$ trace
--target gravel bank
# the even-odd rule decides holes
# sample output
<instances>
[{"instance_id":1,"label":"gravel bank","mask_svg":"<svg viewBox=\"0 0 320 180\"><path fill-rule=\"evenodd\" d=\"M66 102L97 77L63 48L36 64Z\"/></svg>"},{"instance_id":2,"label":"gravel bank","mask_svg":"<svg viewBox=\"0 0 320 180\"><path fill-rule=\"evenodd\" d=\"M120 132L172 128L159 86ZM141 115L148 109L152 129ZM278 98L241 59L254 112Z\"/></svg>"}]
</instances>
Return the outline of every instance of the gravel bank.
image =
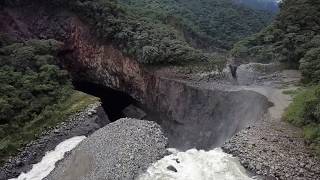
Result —
<instances>
[{"instance_id":1,"label":"gravel bank","mask_svg":"<svg viewBox=\"0 0 320 180\"><path fill-rule=\"evenodd\" d=\"M30 143L16 156L9 159L0 169L0 179L5 180L19 176L20 172L25 172L31 169L33 164L40 162L45 153L52 150L61 142L65 140L75 136L88 135L93 133L93 132L109 123L110 123L107 116L101 106L99 102L88 106L85 110L76 114L72 116L66 121L62 123L55 128L47 131L42 134L40 138Z\"/></svg>"},{"instance_id":2,"label":"gravel bank","mask_svg":"<svg viewBox=\"0 0 320 180\"><path fill-rule=\"evenodd\" d=\"M320 160L313 156L301 137L300 130L290 126L283 122L274 123L266 120L248 129L242 131L236 135L223 146L223 150L239 158L242 165L252 172L265 177L264 179L274 179L307 180L307 179L314 180L320 179Z\"/></svg>"},{"instance_id":3,"label":"gravel bank","mask_svg":"<svg viewBox=\"0 0 320 180\"><path fill-rule=\"evenodd\" d=\"M226 152L238 157L240 160L241 164L249 170L267 179L274 179L315 180L320 179L320 159L313 154L305 143L302 137L302 130L293 126L290 124L281 120L281 117L285 109L291 101L291 97L282 93L281 86L293 84L299 78L295 78L295 73L291 71L286 71L281 74L276 84L272 82L267 85L252 87L243 87L260 93L266 96L274 105L265 116L262 121L258 121L252 126L238 133L232 138L224 144L223 149Z\"/></svg>"},{"instance_id":4,"label":"gravel bank","mask_svg":"<svg viewBox=\"0 0 320 180\"><path fill-rule=\"evenodd\" d=\"M60 162L52 173L45 179L50 180L64 179L65 180L96 180L101 179L116 180L131 180L138 176L142 172L147 169L150 164L163 157L166 153L167 139L163 134L159 125L154 122L124 118L126 119L121 119L102 128L94 133L82 142L72 152L68 154L66 158Z\"/></svg>"}]
</instances>

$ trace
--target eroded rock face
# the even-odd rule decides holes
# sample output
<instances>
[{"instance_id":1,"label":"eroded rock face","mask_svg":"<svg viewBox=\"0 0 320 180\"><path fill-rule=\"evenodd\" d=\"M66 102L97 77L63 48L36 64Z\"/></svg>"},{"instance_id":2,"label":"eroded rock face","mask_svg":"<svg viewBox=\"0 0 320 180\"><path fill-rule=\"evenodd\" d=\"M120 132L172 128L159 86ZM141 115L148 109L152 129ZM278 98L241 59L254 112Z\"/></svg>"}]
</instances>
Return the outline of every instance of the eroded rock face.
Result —
<instances>
[{"instance_id":1,"label":"eroded rock face","mask_svg":"<svg viewBox=\"0 0 320 180\"><path fill-rule=\"evenodd\" d=\"M18 39L39 38L46 39L53 38L61 41L65 43L65 49L61 55L64 61L60 63L68 69L76 80L95 82L117 90L126 92L136 99L142 101L146 92L146 83L145 78L148 76L141 65L133 59L126 56L113 46L111 42L106 42L96 38L92 30L75 15L63 9L52 9L39 5L35 7L31 6L17 9L3 8L0 14L1 21L0 26L0 32L8 33Z\"/></svg>"},{"instance_id":2,"label":"eroded rock face","mask_svg":"<svg viewBox=\"0 0 320 180\"><path fill-rule=\"evenodd\" d=\"M252 91L237 89L229 89L209 88L190 84L186 82L171 80L164 78L158 78L155 84L153 97L149 101L153 109L159 112L162 117L166 116L161 123L166 132L169 139L169 144L178 149L185 150L192 148L209 149L222 145L226 139L230 138L236 133L252 124L256 121L260 119L267 110L270 104L266 97L258 93Z\"/></svg>"},{"instance_id":3,"label":"eroded rock face","mask_svg":"<svg viewBox=\"0 0 320 180\"><path fill-rule=\"evenodd\" d=\"M142 101L146 91L146 83L144 79L145 73L141 65L133 59L126 56L113 46L107 43L102 43L90 33L90 29L83 24L79 19L73 18L70 25L70 37L66 42L68 51L71 51L71 57L67 58L63 64L66 65L70 72L72 72L75 78L82 78L82 80L94 82L101 84L114 89L126 92L138 100ZM76 75L78 74L83 75L79 77Z\"/></svg>"},{"instance_id":4,"label":"eroded rock face","mask_svg":"<svg viewBox=\"0 0 320 180\"><path fill-rule=\"evenodd\" d=\"M165 155L167 144L167 140L164 136L159 125L154 122L134 119L122 119L110 124L99 130L86 139L67 156L46 179L49 180L95 180L100 179L127 180L131 180L137 177L142 172L148 168L148 166Z\"/></svg>"}]
</instances>

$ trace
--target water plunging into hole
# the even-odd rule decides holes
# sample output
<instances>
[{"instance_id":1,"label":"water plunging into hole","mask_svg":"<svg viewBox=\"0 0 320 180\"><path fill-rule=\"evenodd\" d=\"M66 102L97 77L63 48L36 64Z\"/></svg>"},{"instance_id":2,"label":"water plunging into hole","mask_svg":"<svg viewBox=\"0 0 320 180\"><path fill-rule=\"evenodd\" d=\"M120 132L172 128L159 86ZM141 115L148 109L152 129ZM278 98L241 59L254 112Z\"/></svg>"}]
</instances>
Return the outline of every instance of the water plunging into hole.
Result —
<instances>
[{"instance_id":1,"label":"water plunging into hole","mask_svg":"<svg viewBox=\"0 0 320 180\"><path fill-rule=\"evenodd\" d=\"M131 104L136 105L137 101L127 94L120 91L117 91L102 85L94 84L96 83L84 82L74 81L73 83L76 89L78 90L86 93L100 98L102 102L102 106L107 114L111 122L112 121L113 122L123 117L124 117L123 110Z\"/></svg>"},{"instance_id":2,"label":"water plunging into hole","mask_svg":"<svg viewBox=\"0 0 320 180\"><path fill-rule=\"evenodd\" d=\"M162 179L171 180L234 180L249 180L253 179L247 175L246 171L240 164L238 160L234 157L224 152L218 148L208 151L192 149L184 152L180 152L175 149L169 149L173 154L165 157L158 161L148 168L147 172L139 176L138 180L164 180Z\"/></svg>"}]
</instances>

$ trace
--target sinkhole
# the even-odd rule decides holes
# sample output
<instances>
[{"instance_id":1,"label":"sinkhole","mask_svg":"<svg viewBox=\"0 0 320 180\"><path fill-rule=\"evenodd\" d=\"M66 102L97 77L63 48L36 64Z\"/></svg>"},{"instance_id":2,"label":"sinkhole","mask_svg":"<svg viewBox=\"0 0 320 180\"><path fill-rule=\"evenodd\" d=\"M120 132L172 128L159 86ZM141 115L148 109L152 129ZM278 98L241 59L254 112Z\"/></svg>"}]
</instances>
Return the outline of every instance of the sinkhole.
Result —
<instances>
[{"instance_id":1,"label":"sinkhole","mask_svg":"<svg viewBox=\"0 0 320 180\"><path fill-rule=\"evenodd\" d=\"M255 122L263 118L268 109L271 105L266 97L256 92L249 90L206 89L189 86L180 82L168 81L162 82L160 89L154 91L157 93L149 93L153 97L148 105L144 105L137 101L126 93L109 88L105 86L89 82L80 81L73 82L75 89L100 98L102 102L102 106L112 122L125 117L154 121L160 124L169 142L169 147L178 149L183 151L194 148L199 149L210 150L217 147L221 147L225 141L241 130L251 125ZM143 114L143 116L129 116L127 112L128 109L134 112L129 114Z\"/></svg>"},{"instance_id":2,"label":"sinkhole","mask_svg":"<svg viewBox=\"0 0 320 180\"><path fill-rule=\"evenodd\" d=\"M125 117L123 110L127 107L131 105L136 105L139 103L127 94L123 92L112 89L105 86L89 82L83 81L73 81L73 84L76 89L83 92L100 98L102 103L102 106L109 118L109 120L113 122L121 118Z\"/></svg>"}]
</instances>

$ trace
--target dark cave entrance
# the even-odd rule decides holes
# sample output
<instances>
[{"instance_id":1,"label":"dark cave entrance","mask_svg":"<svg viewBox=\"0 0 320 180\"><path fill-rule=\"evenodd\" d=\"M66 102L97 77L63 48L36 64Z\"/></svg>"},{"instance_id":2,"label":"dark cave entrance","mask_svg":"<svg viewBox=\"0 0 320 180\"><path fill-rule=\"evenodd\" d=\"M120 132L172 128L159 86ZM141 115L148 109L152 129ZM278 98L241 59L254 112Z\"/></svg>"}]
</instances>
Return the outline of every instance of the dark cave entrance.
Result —
<instances>
[{"instance_id":1,"label":"dark cave entrance","mask_svg":"<svg viewBox=\"0 0 320 180\"><path fill-rule=\"evenodd\" d=\"M102 106L111 121L113 122L121 118L125 117L124 113L123 115L123 110L130 105L135 105L135 107L138 103L138 102L126 93L109 88L102 85L97 84L89 82L81 81L73 81L73 84L75 88L76 89L83 92L100 98L102 103Z\"/></svg>"}]
</instances>

